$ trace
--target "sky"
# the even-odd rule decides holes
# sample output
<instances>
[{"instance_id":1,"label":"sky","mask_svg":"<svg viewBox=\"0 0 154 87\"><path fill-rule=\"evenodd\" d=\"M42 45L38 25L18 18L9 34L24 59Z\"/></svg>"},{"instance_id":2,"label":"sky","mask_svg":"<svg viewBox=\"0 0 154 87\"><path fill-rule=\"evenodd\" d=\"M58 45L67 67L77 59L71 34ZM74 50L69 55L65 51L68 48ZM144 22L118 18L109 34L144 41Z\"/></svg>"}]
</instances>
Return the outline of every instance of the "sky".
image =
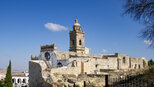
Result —
<instances>
[{"instance_id":1,"label":"sky","mask_svg":"<svg viewBox=\"0 0 154 87\"><path fill-rule=\"evenodd\" d=\"M154 59L154 50L148 47L149 42L139 37L139 32L145 27L138 22L133 20L129 15L122 15L124 11L123 7L124 3L124 0L0 0L0 68L5 69L8 65L10 59L11 61L13 70L28 70L28 64L31 59L31 55L39 55L41 45L51 44L55 43L59 51L69 51L69 32L72 28L75 19L78 18L78 20L81 25L81 29L85 31L85 46L90 49L90 54L109 54L120 53L128 55L134 57L145 57L149 60L150 59Z\"/></svg>"}]
</instances>

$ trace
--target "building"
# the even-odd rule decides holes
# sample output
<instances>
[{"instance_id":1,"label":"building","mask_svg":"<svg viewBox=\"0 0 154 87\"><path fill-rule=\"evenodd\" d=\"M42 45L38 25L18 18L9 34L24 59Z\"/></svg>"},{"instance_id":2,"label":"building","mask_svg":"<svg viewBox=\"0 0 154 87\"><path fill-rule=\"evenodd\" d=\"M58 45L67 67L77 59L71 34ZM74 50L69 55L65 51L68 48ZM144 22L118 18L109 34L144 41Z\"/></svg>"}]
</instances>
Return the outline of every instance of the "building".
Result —
<instances>
[{"instance_id":1,"label":"building","mask_svg":"<svg viewBox=\"0 0 154 87\"><path fill-rule=\"evenodd\" d=\"M29 87L29 76L28 78L29 73L27 72L16 71L12 71L12 77L13 87ZM0 70L0 80L4 81L6 74L7 71L6 70L2 70L1 72Z\"/></svg>"},{"instance_id":2,"label":"building","mask_svg":"<svg viewBox=\"0 0 154 87\"><path fill-rule=\"evenodd\" d=\"M0 70L0 81L4 81L6 74L6 70Z\"/></svg>"},{"instance_id":3,"label":"building","mask_svg":"<svg viewBox=\"0 0 154 87\"><path fill-rule=\"evenodd\" d=\"M142 69L148 66L148 62L146 58L142 57L143 58L136 58L128 56L124 54L117 53L110 55L99 55L89 54L89 50L86 46L85 48L85 40L84 42L85 33L82 29L81 31L81 25L79 24L77 18L73 26L73 30L71 30L69 34L70 36L70 45L69 52L65 52L57 51L56 48L56 44L48 45L41 46L41 48L39 56L31 56L31 60L29 63L30 83L30 87L33 87L39 84L41 82L37 81L39 82L35 81L40 78L46 80L44 81L52 80L49 82L56 82L58 79L53 75L58 74L64 75L67 74L79 75L82 74L102 74L106 73L106 71L118 72L119 71L127 71L131 70Z\"/></svg>"},{"instance_id":4,"label":"building","mask_svg":"<svg viewBox=\"0 0 154 87\"><path fill-rule=\"evenodd\" d=\"M28 74L29 76L28 72L24 72L22 73L18 74L20 73L16 74L12 74L12 77L13 87L29 87L29 83L28 85L29 81L29 79Z\"/></svg>"}]
</instances>

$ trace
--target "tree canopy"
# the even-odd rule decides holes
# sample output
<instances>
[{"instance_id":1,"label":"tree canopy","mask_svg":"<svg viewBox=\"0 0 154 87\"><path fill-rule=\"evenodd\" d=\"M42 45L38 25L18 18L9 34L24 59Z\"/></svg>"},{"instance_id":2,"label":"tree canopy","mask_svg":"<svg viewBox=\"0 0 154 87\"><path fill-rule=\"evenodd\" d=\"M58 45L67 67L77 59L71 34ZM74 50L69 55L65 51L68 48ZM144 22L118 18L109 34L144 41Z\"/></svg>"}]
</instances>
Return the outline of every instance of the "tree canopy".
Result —
<instances>
[{"instance_id":1,"label":"tree canopy","mask_svg":"<svg viewBox=\"0 0 154 87\"><path fill-rule=\"evenodd\" d=\"M4 87L4 86L0 80L0 87Z\"/></svg>"},{"instance_id":2,"label":"tree canopy","mask_svg":"<svg viewBox=\"0 0 154 87\"><path fill-rule=\"evenodd\" d=\"M154 61L152 59L148 61L148 65L150 66L154 65Z\"/></svg>"},{"instance_id":3,"label":"tree canopy","mask_svg":"<svg viewBox=\"0 0 154 87\"><path fill-rule=\"evenodd\" d=\"M128 14L134 19L145 25L145 27L141 32L141 37L145 39L150 42L150 46L153 47L154 47L154 0L126 0L126 2L124 6L125 10L124 14Z\"/></svg>"},{"instance_id":4,"label":"tree canopy","mask_svg":"<svg viewBox=\"0 0 154 87\"><path fill-rule=\"evenodd\" d=\"M11 66L11 61L9 61L9 66L8 66L6 75L4 83L4 87L13 87L12 79Z\"/></svg>"}]
</instances>

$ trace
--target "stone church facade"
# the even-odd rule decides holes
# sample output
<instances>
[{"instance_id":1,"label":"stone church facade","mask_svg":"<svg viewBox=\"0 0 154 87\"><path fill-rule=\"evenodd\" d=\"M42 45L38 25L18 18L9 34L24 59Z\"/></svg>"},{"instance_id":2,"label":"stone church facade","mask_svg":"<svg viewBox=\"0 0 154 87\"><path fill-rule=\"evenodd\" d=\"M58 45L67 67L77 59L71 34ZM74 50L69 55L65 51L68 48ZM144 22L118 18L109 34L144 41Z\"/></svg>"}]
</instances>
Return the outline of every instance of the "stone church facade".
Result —
<instances>
[{"instance_id":1,"label":"stone church facade","mask_svg":"<svg viewBox=\"0 0 154 87\"><path fill-rule=\"evenodd\" d=\"M73 30L71 30L69 34L70 36L70 45L69 52L65 52L57 51L56 48L56 44L47 45L41 46L41 48L39 56L31 56L31 59L29 63L30 85L32 87L36 87L36 84L39 83L39 79L41 78L45 80L49 79L48 77L52 78L52 81L55 81L56 83L57 79L54 75L55 74L72 74L76 75L85 74L104 74L106 70L107 71L119 71L121 70L126 71L131 70L142 69L148 66L148 62L146 58L142 57L143 58L136 58L128 56L124 54L117 53L110 55L97 55L89 54L89 50L86 46L85 48L84 40L85 36L84 37L85 32L82 30L81 29L81 25L79 24L77 19L76 18L75 23L73 26ZM33 82L33 86L32 84Z\"/></svg>"}]
</instances>

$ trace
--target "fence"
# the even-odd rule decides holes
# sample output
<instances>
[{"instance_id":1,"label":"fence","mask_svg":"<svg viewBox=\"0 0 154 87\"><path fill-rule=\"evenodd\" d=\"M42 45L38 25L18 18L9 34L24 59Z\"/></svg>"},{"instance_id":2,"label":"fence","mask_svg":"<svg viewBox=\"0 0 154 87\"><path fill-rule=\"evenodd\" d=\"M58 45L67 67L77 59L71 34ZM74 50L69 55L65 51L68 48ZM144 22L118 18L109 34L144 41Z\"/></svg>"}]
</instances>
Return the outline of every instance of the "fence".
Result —
<instances>
[{"instance_id":1,"label":"fence","mask_svg":"<svg viewBox=\"0 0 154 87\"><path fill-rule=\"evenodd\" d=\"M126 76L113 78L112 76L105 75L105 87L154 87L154 82L150 81L146 80L148 79L143 79L143 77L142 79L143 75L131 76ZM83 82L84 86L85 87L89 87L86 83L86 81ZM74 84L76 83L74 83L73 87L79 87ZM94 86L89 86L92 87L96 87Z\"/></svg>"},{"instance_id":2,"label":"fence","mask_svg":"<svg viewBox=\"0 0 154 87\"><path fill-rule=\"evenodd\" d=\"M107 81L106 83L109 83L105 85L107 86L105 87L154 87L154 82L146 80L142 78L144 76L142 75L139 75L135 76L126 76L117 78L113 78L111 77L110 79L110 75L108 80L104 80Z\"/></svg>"}]
</instances>

